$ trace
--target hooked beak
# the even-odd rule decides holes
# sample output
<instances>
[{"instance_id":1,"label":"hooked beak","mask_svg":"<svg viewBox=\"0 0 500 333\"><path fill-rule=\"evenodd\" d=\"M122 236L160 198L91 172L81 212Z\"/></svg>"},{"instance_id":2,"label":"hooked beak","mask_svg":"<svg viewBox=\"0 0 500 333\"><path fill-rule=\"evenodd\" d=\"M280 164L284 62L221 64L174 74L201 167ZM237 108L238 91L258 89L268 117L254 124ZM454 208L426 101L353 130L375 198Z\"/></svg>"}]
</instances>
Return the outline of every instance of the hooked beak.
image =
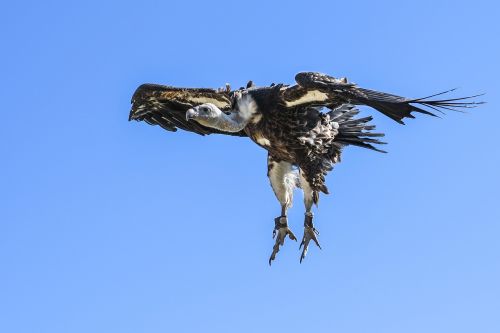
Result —
<instances>
[{"instance_id":1,"label":"hooked beak","mask_svg":"<svg viewBox=\"0 0 500 333\"><path fill-rule=\"evenodd\" d=\"M195 118L198 114L197 110L196 112L193 108L186 110L186 121L190 121L188 120Z\"/></svg>"}]
</instances>

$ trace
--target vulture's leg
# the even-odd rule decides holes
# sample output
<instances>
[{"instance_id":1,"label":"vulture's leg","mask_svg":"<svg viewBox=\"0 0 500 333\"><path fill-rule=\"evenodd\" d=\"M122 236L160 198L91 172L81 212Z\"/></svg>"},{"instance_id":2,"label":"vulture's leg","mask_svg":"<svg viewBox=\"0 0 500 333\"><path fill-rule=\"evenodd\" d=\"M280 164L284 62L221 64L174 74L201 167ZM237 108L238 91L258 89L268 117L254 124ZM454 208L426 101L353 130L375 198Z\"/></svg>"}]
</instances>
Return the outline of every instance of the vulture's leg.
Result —
<instances>
[{"instance_id":1,"label":"vulture's leg","mask_svg":"<svg viewBox=\"0 0 500 333\"><path fill-rule=\"evenodd\" d=\"M304 176L303 172L304 171L300 170L300 184L303 190L304 196L305 211L304 228L304 235L300 244L299 249L303 247L302 254L301 252L300 263L304 259L307 253L310 240L311 241L312 239L321 250L321 247L317 238L319 233L314 227L313 222L313 214L311 210L313 203L317 204L318 198L318 192L313 191L310 185Z\"/></svg>"},{"instance_id":2,"label":"vulture's leg","mask_svg":"<svg viewBox=\"0 0 500 333\"><path fill-rule=\"evenodd\" d=\"M269 265L274 260L277 253L284 242L287 235L293 240L297 240L292 231L288 228L287 209L292 206L293 196L293 191L298 182L298 177L296 171L294 171L291 163L281 161L268 154L268 176L274 192L281 206L281 215L275 218L275 226L273 232L273 238L276 238L272 253L269 259Z\"/></svg>"}]
</instances>

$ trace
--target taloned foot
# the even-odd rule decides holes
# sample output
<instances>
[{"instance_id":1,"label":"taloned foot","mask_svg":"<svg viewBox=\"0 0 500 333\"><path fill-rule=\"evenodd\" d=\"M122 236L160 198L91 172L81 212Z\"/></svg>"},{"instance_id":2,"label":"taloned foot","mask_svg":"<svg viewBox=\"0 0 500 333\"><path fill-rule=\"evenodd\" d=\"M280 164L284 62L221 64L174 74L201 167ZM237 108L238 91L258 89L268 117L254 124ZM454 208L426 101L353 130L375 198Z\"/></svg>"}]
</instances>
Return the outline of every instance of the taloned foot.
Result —
<instances>
[{"instance_id":1,"label":"taloned foot","mask_svg":"<svg viewBox=\"0 0 500 333\"><path fill-rule=\"evenodd\" d=\"M303 238L299 247L299 249L303 247L303 248L300 259L300 264L305 257L308 251L309 241L313 240L317 246L321 249L317 236L319 236L319 232L315 229L312 221L313 219L313 214L309 212L307 212L306 214L305 212L304 229L304 234Z\"/></svg>"},{"instance_id":2,"label":"taloned foot","mask_svg":"<svg viewBox=\"0 0 500 333\"><path fill-rule=\"evenodd\" d=\"M276 238L275 244L273 247L273 251L269 259L269 266L275 258L277 253L279 252L280 246L283 246L287 234L291 240L297 241L297 239L293 233L288 227L287 220L287 216L280 216L275 219L275 226L273 232L273 239Z\"/></svg>"}]
</instances>

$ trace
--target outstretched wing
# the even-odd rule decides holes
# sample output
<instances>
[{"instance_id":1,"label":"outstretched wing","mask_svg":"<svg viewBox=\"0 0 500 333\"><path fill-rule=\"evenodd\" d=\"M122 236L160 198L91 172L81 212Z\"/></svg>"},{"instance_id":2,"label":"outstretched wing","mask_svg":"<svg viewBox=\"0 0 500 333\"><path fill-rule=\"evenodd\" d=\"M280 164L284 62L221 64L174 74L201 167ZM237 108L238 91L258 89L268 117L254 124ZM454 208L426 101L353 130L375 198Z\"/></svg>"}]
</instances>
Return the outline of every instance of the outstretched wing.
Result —
<instances>
[{"instance_id":1,"label":"outstretched wing","mask_svg":"<svg viewBox=\"0 0 500 333\"><path fill-rule=\"evenodd\" d=\"M175 132L178 128L202 135L213 134L225 134L239 136L247 136L243 131L232 133L225 132L206 127L194 121L186 121L186 111L194 106L206 103L211 103L215 105L220 109L229 111L231 108L231 99L230 92L226 90L218 90L199 88L181 88L152 84L143 84L137 88L131 100L132 106L128 120L144 121L152 125L158 125L166 130Z\"/></svg>"},{"instance_id":2,"label":"outstretched wing","mask_svg":"<svg viewBox=\"0 0 500 333\"><path fill-rule=\"evenodd\" d=\"M296 75L295 79L298 84L284 89L282 95L284 101L286 106L292 106L308 104L313 105L320 105L334 108L347 103L359 105L367 105L375 109L399 123L404 124L403 118L414 118L411 112L417 112L433 116L437 116L431 111L437 111L443 113L443 110L461 111L463 109L472 108L484 102L474 102L468 100L481 95L449 99L433 100L429 98L444 94L453 90L451 90L425 97L416 99L409 99L404 97L357 87L354 83L348 83L346 79L337 79L322 73L308 72L303 72Z\"/></svg>"}]
</instances>

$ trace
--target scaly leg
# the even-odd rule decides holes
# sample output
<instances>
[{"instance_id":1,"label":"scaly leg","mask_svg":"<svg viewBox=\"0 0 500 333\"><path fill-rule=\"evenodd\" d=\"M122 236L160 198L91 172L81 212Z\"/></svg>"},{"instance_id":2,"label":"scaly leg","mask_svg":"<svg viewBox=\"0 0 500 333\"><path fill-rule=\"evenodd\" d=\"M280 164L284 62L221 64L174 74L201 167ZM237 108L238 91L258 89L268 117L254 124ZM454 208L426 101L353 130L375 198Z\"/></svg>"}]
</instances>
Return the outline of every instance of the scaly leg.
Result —
<instances>
[{"instance_id":1,"label":"scaly leg","mask_svg":"<svg viewBox=\"0 0 500 333\"><path fill-rule=\"evenodd\" d=\"M305 214L304 227L304 234L303 238L299 247L299 250L303 245L303 250L301 254L300 260L300 264L306 255L308 250L309 243L312 239L321 250L321 247L317 238L318 235L319 237L319 232L315 229L313 224L312 222L313 218L313 214L310 212L306 212Z\"/></svg>"},{"instance_id":2,"label":"scaly leg","mask_svg":"<svg viewBox=\"0 0 500 333\"><path fill-rule=\"evenodd\" d=\"M315 228L313 224L313 214L311 210L313 203L317 203L317 199L313 198L317 198L318 194L314 192L309 184L306 179L301 169L300 171L300 180L304 195L304 204L306 209L304 223L304 235L300 244L299 249L303 247L302 254L301 252L300 263L304 259L308 251L309 244L312 239L321 250L321 247L317 238L319 232Z\"/></svg>"},{"instance_id":3,"label":"scaly leg","mask_svg":"<svg viewBox=\"0 0 500 333\"><path fill-rule=\"evenodd\" d=\"M291 240L297 241L296 237L293 233L288 227L288 220L286 214L286 207L282 206L282 215L275 218L275 226L273 232L273 239L276 238L275 244L273 247L273 251L269 259L269 266L275 258L277 253L279 252L280 246L283 246L287 234Z\"/></svg>"},{"instance_id":4,"label":"scaly leg","mask_svg":"<svg viewBox=\"0 0 500 333\"><path fill-rule=\"evenodd\" d=\"M291 163L281 161L270 155L268 157L268 176L274 192L281 205L281 215L275 218L275 226L273 232L273 238L275 238L275 242L272 253L269 259L269 266L275 258L280 249L284 244L287 234L291 240L297 240L292 231L288 228L287 209L292 206L293 196L293 191L297 184L298 179L297 174L293 169Z\"/></svg>"}]
</instances>

